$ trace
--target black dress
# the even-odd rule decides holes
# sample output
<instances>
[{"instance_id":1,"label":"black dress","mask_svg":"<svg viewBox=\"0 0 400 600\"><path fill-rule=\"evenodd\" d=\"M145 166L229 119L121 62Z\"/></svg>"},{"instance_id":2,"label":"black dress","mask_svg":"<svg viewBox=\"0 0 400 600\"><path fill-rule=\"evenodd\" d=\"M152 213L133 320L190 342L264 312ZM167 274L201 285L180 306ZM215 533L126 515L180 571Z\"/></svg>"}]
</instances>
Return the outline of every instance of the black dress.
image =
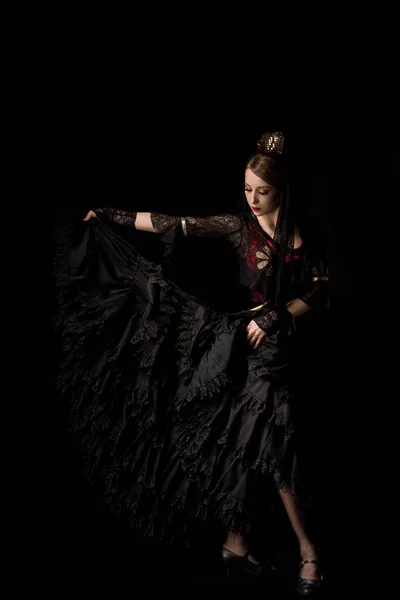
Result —
<instances>
[{"instance_id":1,"label":"black dress","mask_svg":"<svg viewBox=\"0 0 400 600\"><path fill-rule=\"evenodd\" d=\"M187 235L224 235L235 248L240 267L240 283L248 292L247 305L232 314L221 313L206 305L166 278L162 266L142 257L114 224L131 226L134 215L127 212L102 209L96 219L64 229L58 237L57 280L60 289L57 328L62 333L63 357L56 384L72 400L71 427L84 457L87 476L101 487L111 510L126 516L133 527L158 538L188 540L193 530L216 521L226 529L244 532L266 525L280 499L276 489L290 490L301 500L306 494L300 473L293 417L290 358L293 329L283 305L298 296L311 306L321 302L327 277L325 264L304 243L285 257L275 256L284 266L288 296L277 307L268 291L274 287L273 242L251 215L227 215L205 218L187 218L182 225ZM154 229L165 236L181 229L181 220L151 212ZM268 333L257 351L252 350L246 339L246 325L253 319Z\"/></svg>"}]
</instances>

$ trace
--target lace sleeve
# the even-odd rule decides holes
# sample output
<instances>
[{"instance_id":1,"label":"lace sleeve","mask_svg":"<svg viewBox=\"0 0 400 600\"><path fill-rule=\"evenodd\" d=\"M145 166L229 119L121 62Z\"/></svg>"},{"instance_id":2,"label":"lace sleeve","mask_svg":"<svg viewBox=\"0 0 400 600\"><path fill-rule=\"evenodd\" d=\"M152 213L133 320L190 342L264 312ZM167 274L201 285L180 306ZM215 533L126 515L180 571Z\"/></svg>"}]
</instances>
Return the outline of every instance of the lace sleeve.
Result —
<instances>
[{"instance_id":1,"label":"lace sleeve","mask_svg":"<svg viewBox=\"0 0 400 600\"><path fill-rule=\"evenodd\" d=\"M155 232L159 234L166 234L172 229L181 225L181 219L178 217L168 215L154 212L150 213L151 222Z\"/></svg>"},{"instance_id":2,"label":"lace sleeve","mask_svg":"<svg viewBox=\"0 0 400 600\"><path fill-rule=\"evenodd\" d=\"M210 237L226 237L233 241L240 242L242 226L242 221L240 217L228 214L206 217L178 217L156 212L150 212L151 223L155 233L164 235L181 226L184 235ZM123 225L135 226L136 217L137 213L125 210L102 207L95 209L96 214L101 218Z\"/></svg>"},{"instance_id":3,"label":"lace sleeve","mask_svg":"<svg viewBox=\"0 0 400 600\"><path fill-rule=\"evenodd\" d=\"M136 215L138 213L134 212L112 208L101 207L94 209L94 212L102 219L117 223L117 224L122 225L130 226L135 227Z\"/></svg>"},{"instance_id":4,"label":"lace sleeve","mask_svg":"<svg viewBox=\"0 0 400 600\"><path fill-rule=\"evenodd\" d=\"M227 214L205 217L195 217L191 216L181 217L172 217L157 213L151 213L151 218L154 229L157 233L167 233L172 227L181 226L185 236L218 237L226 237L238 242L240 239L242 227L242 221L240 217L235 215Z\"/></svg>"},{"instance_id":5,"label":"lace sleeve","mask_svg":"<svg viewBox=\"0 0 400 600\"><path fill-rule=\"evenodd\" d=\"M290 312L285 307L280 310L261 310L259 315L253 320L266 334L270 334L275 328L281 324L290 323L292 319Z\"/></svg>"}]
</instances>

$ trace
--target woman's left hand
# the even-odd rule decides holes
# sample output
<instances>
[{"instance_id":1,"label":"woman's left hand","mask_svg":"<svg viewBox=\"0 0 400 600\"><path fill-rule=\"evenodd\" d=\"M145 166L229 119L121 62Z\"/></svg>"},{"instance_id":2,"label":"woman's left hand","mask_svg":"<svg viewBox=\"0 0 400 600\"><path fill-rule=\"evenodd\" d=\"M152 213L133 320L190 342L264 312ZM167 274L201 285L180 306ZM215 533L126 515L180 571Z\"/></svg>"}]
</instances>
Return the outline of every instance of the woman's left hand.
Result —
<instances>
[{"instance_id":1,"label":"woman's left hand","mask_svg":"<svg viewBox=\"0 0 400 600\"><path fill-rule=\"evenodd\" d=\"M248 324L247 329L247 339L250 344L253 348L253 349L257 349L261 343L266 334L253 320Z\"/></svg>"}]
</instances>

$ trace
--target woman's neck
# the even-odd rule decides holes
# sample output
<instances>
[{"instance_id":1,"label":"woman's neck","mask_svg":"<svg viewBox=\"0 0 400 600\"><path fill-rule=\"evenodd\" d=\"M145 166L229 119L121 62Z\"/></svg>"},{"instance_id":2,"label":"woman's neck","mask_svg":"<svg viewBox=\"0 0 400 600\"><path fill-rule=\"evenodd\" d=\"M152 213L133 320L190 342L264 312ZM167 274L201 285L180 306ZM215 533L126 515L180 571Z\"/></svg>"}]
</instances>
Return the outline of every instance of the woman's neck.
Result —
<instances>
[{"instance_id":1,"label":"woman's neck","mask_svg":"<svg viewBox=\"0 0 400 600\"><path fill-rule=\"evenodd\" d=\"M276 227L277 222L279 213L279 206L275 211L259 216L261 217L256 217L260 225L263 230L270 234L274 234Z\"/></svg>"}]
</instances>

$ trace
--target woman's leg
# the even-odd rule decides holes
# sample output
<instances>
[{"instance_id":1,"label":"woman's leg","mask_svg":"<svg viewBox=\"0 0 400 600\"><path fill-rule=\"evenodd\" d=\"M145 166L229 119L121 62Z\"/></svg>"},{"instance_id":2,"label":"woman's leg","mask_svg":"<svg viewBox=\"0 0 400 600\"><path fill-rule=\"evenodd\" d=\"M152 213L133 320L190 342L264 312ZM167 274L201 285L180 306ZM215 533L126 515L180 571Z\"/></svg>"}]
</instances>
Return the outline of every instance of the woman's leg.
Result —
<instances>
[{"instance_id":1,"label":"woman's leg","mask_svg":"<svg viewBox=\"0 0 400 600\"><path fill-rule=\"evenodd\" d=\"M307 532L306 527L306 522L304 513L297 503L293 493L279 490L279 492L293 529L298 539L301 558L305 560L311 559L318 560L316 549ZM319 579L319 567L314 563L306 563L301 570L300 577L304 579Z\"/></svg>"}]
</instances>

